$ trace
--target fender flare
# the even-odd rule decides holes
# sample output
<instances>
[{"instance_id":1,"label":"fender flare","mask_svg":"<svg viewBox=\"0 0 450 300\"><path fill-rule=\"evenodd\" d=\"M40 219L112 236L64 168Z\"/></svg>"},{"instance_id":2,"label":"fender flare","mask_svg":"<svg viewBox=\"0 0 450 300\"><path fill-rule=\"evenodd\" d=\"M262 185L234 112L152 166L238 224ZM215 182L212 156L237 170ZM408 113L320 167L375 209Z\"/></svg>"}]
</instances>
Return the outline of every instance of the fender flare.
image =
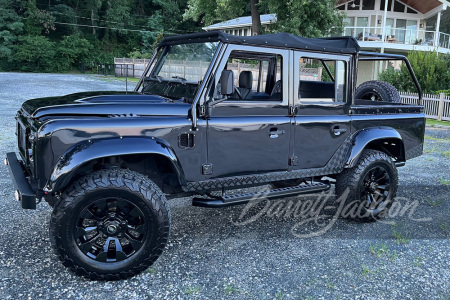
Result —
<instances>
[{"instance_id":1,"label":"fender flare","mask_svg":"<svg viewBox=\"0 0 450 300\"><path fill-rule=\"evenodd\" d=\"M162 139L151 137L118 137L116 138L110 138L90 140L83 141L72 146L63 153L55 165L50 177L45 186L44 192L49 193L53 193L58 191L67 186L75 175L77 170L86 163L97 159L120 155L145 154L156 154L161 155L169 159L181 185L184 186L186 183L183 171L181 165L172 148Z\"/></svg>"},{"instance_id":2,"label":"fender flare","mask_svg":"<svg viewBox=\"0 0 450 300\"><path fill-rule=\"evenodd\" d=\"M405 152L404 147L403 140L401 136L398 131L393 128L387 127L374 127L372 128L363 129L355 133L352 139L352 146L350 155L345 165L345 168L350 168L354 167L360 156L362 152L367 146L370 143L374 141L386 139L394 139L399 141L402 149L401 150L404 158Z\"/></svg>"}]
</instances>

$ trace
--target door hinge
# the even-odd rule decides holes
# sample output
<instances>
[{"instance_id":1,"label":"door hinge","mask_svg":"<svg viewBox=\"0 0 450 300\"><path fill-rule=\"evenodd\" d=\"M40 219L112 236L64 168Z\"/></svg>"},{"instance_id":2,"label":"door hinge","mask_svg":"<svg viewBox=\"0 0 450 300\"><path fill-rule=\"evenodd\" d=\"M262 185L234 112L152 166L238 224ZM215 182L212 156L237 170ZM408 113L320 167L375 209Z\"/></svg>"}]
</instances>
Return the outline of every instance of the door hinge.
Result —
<instances>
[{"instance_id":1,"label":"door hinge","mask_svg":"<svg viewBox=\"0 0 450 300\"><path fill-rule=\"evenodd\" d=\"M213 168L212 164L208 163L209 164L203 164L202 167L202 174L205 175L211 175L213 170Z\"/></svg>"},{"instance_id":2,"label":"door hinge","mask_svg":"<svg viewBox=\"0 0 450 300\"><path fill-rule=\"evenodd\" d=\"M289 106L289 115L293 116L297 115L298 111L298 107L296 106Z\"/></svg>"},{"instance_id":3,"label":"door hinge","mask_svg":"<svg viewBox=\"0 0 450 300\"><path fill-rule=\"evenodd\" d=\"M291 156L293 157L289 158L289 165L292 166L297 166L298 164L298 157L296 156Z\"/></svg>"}]
</instances>

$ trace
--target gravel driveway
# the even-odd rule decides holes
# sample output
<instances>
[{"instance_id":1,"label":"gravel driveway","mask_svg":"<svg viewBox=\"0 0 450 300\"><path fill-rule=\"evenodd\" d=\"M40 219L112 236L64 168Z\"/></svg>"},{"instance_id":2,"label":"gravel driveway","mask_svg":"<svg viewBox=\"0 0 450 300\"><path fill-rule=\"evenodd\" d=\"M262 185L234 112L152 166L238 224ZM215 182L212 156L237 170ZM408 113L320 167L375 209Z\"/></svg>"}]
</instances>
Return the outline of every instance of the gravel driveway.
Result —
<instances>
[{"instance_id":1,"label":"gravel driveway","mask_svg":"<svg viewBox=\"0 0 450 300\"><path fill-rule=\"evenodd\" d=\"M263 202L245 212L243 205L218 210L191 207L189 198L171 200L172 225L171 238L166 250L154 265L143 274L128 280L113 282L93 282L73 275L61 265L50 246L48 230L50 208L45 204L38 205L37 211L22 210L13 195L13 186L6 167L1 167L0 234L0 299L52 299L56 298L95 299L143 299L147 298L182 299L196 298L203 299L347 299L351 298L370 299L450 299L450 170L450 130L427 127L425 155L409 161L405 167L399 169L400 184L398 194L398 209L382 223L360 224L332 218L334 209L325 207L321 212L320 224L305 222L305 218L288 214L286 207L290 200L305 201L319 196L287 198L272 202L269 210ZM29 74L0 73L0 137L1 141L0 156L15 149L15 113L25 99L58 95L89 90L124 90L124 82L97 76L83 75ZM322 200L329 206L334 204L323 195ZM306 238L300 236L316 234ZM323 225L329 225L325 231Z\"/></svg>"}]
</instances>

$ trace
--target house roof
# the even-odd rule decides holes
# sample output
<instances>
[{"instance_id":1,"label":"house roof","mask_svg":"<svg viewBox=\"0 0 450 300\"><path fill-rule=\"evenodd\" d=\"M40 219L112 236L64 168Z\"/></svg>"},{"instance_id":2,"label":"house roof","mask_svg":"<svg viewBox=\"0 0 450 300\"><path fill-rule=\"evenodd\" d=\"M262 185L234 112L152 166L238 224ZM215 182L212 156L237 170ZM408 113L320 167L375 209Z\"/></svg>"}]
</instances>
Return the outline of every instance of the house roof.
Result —
<instances>
[{"instance_id":1,"label":"house roof","mask_svg":"<svg viewBox=\"0 0 450 300\"><path fill-rule=\"evenodd\" d=\"M167 37L163 39L159 46L178 44L196 43L205 42L215 42L220 41L224 43L228 43L246 45L250 45L287 48L303 49L317 51L322 51L336 53L341 53L354 54L360 51L360 48L355 38L351 37L314 38L306 38L286 33L278 33L253 36L238 36L225 33L224 32L215 30L216 31L212 31Z\"/></svg>"},{"instance_id":2,"label":"house roof","mask_svg":"<svg viewBox=\"0 0 450 300\"><path fill-rule=\"evenodd\" d=\"M448 5L450 4L448 1L444 0L401 0L401 2L413 8L423 14L424 14L430 11L443 4ZM347 2L352 2L349 0L339 0L337 5L343 4Z\"/></svg>"},{"instance_id":3,"label":"house roof","mask_svg":"<svg viewBox=\"0 0 450 300\"><path fill-rule=\"evenodd\" d=\"M252 21L251 16L243 16L245 17L240 17L211 25L206 27L201 28L207 30L215 30L225 28L235 27L250 26L252 25ZM266 14L260 16L261 24L267 24L271 22L276 20L276 15L274 14Z\"/></svg>"}]
</instances>

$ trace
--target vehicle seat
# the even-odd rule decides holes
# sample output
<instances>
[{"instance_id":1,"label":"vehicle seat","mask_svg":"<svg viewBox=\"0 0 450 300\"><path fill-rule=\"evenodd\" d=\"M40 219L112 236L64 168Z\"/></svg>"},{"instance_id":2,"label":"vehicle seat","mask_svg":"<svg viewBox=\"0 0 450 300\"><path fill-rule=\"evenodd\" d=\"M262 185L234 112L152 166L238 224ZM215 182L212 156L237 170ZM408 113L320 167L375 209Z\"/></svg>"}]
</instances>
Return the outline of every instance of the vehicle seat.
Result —
<instances>
[{"instance_id":1,"label":"vehicle seat","mask_svg":"<svg viewBox=\"0 0 450 300\"><path fill-rule=\"evenodd\" d=\"M238 89L241 95L242 100L243 99L251 99L252 95L253 76L251 71L241 71L240 75L239 76L239 85Z\"/></svg>"},{"instance_id":2,"label":"vehicle seat","mask_svg":"<svg viewBox=\"0 0 450 300\"><path fill-rule=\"evenodd\" d=\"M282 84L281 80L278 80L275 84L270 95L270 99L281 99L282 95Z\"/></svg>"}]
</instances>

